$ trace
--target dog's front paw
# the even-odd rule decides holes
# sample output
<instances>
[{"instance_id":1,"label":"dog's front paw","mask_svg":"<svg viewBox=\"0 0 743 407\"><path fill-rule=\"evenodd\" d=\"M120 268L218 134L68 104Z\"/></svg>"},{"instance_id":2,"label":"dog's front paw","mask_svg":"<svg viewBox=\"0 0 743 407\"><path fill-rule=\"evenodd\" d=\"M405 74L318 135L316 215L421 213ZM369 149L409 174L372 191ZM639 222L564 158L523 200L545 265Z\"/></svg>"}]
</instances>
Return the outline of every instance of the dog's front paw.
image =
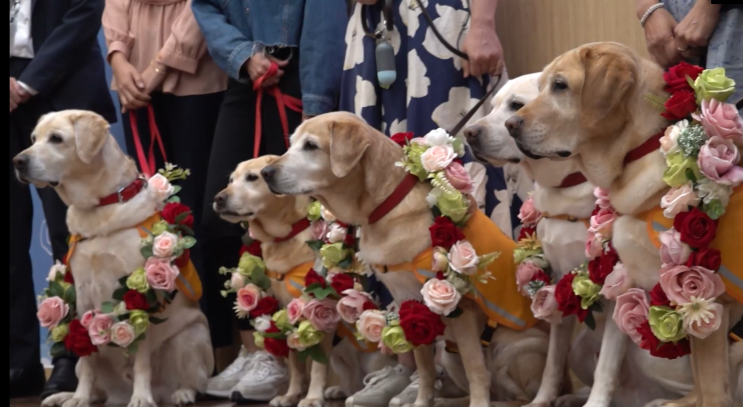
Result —
<instances>
[{"instance_id":1,"label":"dog's front paw","mask_svg":"<svg viewBox=\"0 0 743 407\"><path fill-rule=\"evenodd\" d=\"M555 407L582 407L587 401L587 396L580 395L576 395L568 394L558 398L555 403Z\"/></svg>"},{"instance_id":2,"label":"dog's front paw","mask_svg":"<svg viewBox=\"0 0 743 407\"><path fill-rule=\"evenodd\" d=\"M77 397L73 397L65 401L62 405L62 407L90 407L91 404L89 399L81 398Z\"/></svg>"},{"instance_id":3,"label":"dog's front paw","mask_svg":"<svg viewBox=\"0 0 743 407\"><path fill-rule=\"evenodd\" d=\"M42 401L42 407L61 407L68 401L74 397L74 393L59 393L50 396L46 398Z\"/></svg>"},{"instance_id":4,"label":"dog's front paw","mask_svg":"<svg viewBox=\"0 0 743 407\"><path fill-rule=\"evenodd\" d=\"M552 403L548 402L544 402L534 401L533 402L523 407L551 407Z\"/></svg>"},{"instance_id":5,"label":"dog's front paw","mask_svg":"<svg viewBox=\"0 0 743 407\"><path fill-rule=\"evenodd\" d=\"M172 404L179 407L191 405L195 404L196 398L196 391L192 389L179 389L171 396L171 400Z\"/></svg>"},{"instance_id":6,"label":"dog's front paw","mask_svg":"<svg viewBox=\"0 0 743 407\"><path fill-rule=\"evenodd\" d=\"M144 396L135 394L131 399L128 407L157 407L155 402L151 395Z\"/></svg>"},{"instance_id":7,"label":"dog's front paw","mask_svg":"<svg viewBox=\"0 0 743 407\"><path fill-rule=\"evenodd\" d=\"M340 386L331 386L326 389L324 395L325 393L325 399L328 400L337 400L346 399L348 396L342 389Z\"/></svg>"},{"instance_id":8,"label":"dog's front paw","mask_svg":"<svg viewBox=\"0 0 743 407\"><path fill-rule=\"evenodd\" d=\"M298 404L302 394L287 394L285 395L281 395L274 398L270 403L270 407L292 407Z\"/></svg>"},{"instance_id":9,"label":"dog's front paw","mask_svg":"<svg viewBox=\"0 0 743 407\"><path fill-rule=\"evenodd\" d=\"M410 404L406 404L402 406L405 407L433 407L434 405L434 400L431 400L427 402L421 402L415 401L417 402Z\"/></svg>"},{"instance_id":10,"label":"dog's front paw","mask_svg":"<svg viewBox=\"0 0 743 407\"><path fill-rule=\"evenodd\" d=\"M465 398L436 398L434 401L434 407L469 407L469 398L467 397Z\"/></svg>"},{"instance_id":11,"label":"dog's front paw","mask_svg":"<svg viewBox=\"0 0 743 407\"><path fill-rule=\"evenodd\" d=\"M298 407L324 407L325 405L325 400L321 398L305 398L299 402Z\"/></svg>"}]
</instances>

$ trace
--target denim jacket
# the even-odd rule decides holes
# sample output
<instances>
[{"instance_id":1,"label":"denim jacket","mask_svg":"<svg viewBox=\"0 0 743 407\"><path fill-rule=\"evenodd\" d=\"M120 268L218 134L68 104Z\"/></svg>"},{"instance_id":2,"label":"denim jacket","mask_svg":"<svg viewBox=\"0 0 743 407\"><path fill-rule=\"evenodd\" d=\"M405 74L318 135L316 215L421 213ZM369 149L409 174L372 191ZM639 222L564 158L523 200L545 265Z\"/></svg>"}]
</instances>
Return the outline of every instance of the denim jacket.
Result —
<instances>
[{"instance_id":1,"label":"denim jacket","mask_svg":"<svg viewBox=\"0 0 743 407\"><path fill-rule=\"evenodd\" d=\"M193 0L192 8L205 38L211 55L218 65L233 78L244 83L251 82L243 70L244 63L254 54L268 46L287 47L299 47L300 80L302 93L303 112L308 115L316 115L328 112L335 108L340 90L345 48L345 32L348 19L344 0Z\"/></svg>"}]
</instances>

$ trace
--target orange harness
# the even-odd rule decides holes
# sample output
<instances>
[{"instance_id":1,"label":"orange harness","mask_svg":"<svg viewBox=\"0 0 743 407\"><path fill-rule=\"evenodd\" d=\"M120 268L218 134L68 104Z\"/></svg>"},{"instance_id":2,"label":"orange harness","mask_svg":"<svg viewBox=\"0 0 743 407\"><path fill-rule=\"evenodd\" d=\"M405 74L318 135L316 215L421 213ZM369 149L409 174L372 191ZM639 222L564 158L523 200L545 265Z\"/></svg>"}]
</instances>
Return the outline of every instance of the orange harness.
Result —
<instances>
[{"instance_id":1,"label":"orange harness","mask_svg":"<svg viewBox=\"0 0 743 407\"><path fill-rule=\"evenodd\" d=\"M270 278L277 281L283 281L287 290L293 298L300 298L305 287L305 277L312 268L314 263L312 262L305 262L293 268L286 273L282 274L277 272L267 271L266 275Z\"/></svg>"}]
</instances>

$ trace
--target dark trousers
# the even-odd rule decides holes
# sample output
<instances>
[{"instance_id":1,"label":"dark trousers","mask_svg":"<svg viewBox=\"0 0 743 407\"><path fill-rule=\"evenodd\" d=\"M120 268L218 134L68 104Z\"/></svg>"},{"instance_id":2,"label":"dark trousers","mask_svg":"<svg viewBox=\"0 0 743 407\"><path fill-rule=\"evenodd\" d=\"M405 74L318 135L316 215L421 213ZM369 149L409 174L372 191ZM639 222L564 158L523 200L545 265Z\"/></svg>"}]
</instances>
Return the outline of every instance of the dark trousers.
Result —
<instances>
[{"instance_id":1,"label":"dark trousers","mask_svg":"<svg viewBox=\"0 0 743 407\"><path fill-rule=\"evenodd\" d=\"M204 244L206 273L205 296L209 305L208 316L211 329L213 345L217 347L230 346L233 337L232 333L234 316L233 305L234 295L226 299L220 296L220 290L224 289L225 277L218 274L219 267L233 267L237 265L242 236L244 232L240 226L228 223L219 218L212 209L213 197L227 186L230 175L236 168L239 163L253 158L255 134L256 93L252 88L252 84L244 84L231 80L220 113L211 154L204 202L203 227L206 238ZM271 95L264 94L261 107L262 131L260 155L272 154L281 155L286 151L286 144L275 99ZM294 97L301 98L301 91L298 66L299 59L296 53L287 67L279 85L281 92ZM287 113L290 133L301 123L301 114L287 109ZM251 330L248 320L238 320L238 329Z\"/></svg>"},{"instance_id":2,"label":"dark trousers","mask_svg":"<svg viewBox=\"0 0 743 407\"><path fill-rule=\"evenodd\" d=\"M44 97L39 95L22 104L10 116L9 155L8 161L9 171L9 249L8 254L10 261L9 293L10 369L18 369L32 367L40 363L40 332L36 312L37 307L36 300L37 292L34 287L32 263L29 252L33 231L33 205L30 186L21 183L16 179L12 163L12 158L31 145L30 136L40 117L54 109ZM42 203L51 242L54 259L62 260L67 252L66 206L52 188L37 190ZM10 59L10 77L18 77L29 61Z\"/></svg>"},{"instance_id":3,"label":"dark trousers","mask_svg":"<svg viewBox=\"0 0 743 407\"><path fill-rule=\"evenodd\" d=\"M191 208L196 217L203 213L204 192L207 176L207 170L214 132L224 92L204 95L180 96L156 92L151 95L156 123L162 137L168 162L175 164L184 169L190 169L191 173L187 180L176 182L183 187L179 195L183 203ZM136 112L140 139L146 156L151 143L148 115L147 109L141 109ZM198 221L195 226L196 239L200 242L191 251L191 258L202 280L205 280L202 249L203 232ZM129 116L128 112L122 119L128 154L138 161ZM156 170L164 167L164 162L158 146L155 146ZM207 305L202 297L202 308Z\"/></svg>"}]
</instances>

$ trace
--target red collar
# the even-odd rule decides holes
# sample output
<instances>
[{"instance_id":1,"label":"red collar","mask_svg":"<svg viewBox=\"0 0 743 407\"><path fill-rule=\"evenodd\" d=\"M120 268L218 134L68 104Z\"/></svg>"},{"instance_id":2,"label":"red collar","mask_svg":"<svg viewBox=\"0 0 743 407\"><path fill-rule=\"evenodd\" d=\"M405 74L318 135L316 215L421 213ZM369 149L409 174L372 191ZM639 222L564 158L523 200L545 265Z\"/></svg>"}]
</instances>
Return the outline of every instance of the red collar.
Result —
<instances>
[{"instance_id":1,"label":"red collar","mask_svg":"<svg viewBox=\"0 0 743 407\"><path fill-rule=\"evenodd\" d=\"M383 201L370 215L368 219L369 224L375 224L395 208L410 192L419 181L418 177L409 173L408 172L404 178L390 196Z\"/></svg>"},{"instance_id":2,"label":"red collar","mask_svg":"<svg viewBox=\"0 0 743 407\"><path fill-rule=\"evenodd\" d=\"M557 188L561 189L573 187L587 182L586 177L580 172L576 172L567 176Z\"/></svg>"},{"instance_id":3,"label":"red collar","mask_svg":"<svg viewBox=\"0 0 743 407\"><path fill-rule=\"evenodd\" d=\"M295 237L302 232L309 228L310 224L309 219L305 217L292 225L292 229L290 233L286 236L282 238L275 238L274 241L275 243L279 243L287 241Z\"/></svg>"},{"instance_id":4,"label":"red collar","mask_svg":"<svg viewBox=\"0 0 743 407\"><path fill-rule=\"evenodd\" d=\"M139 177L127 186L112 194L102 198L99 200L98 207L127 202L139 194L147 185L147 181L143 177Z\"/></svg>"},{"instance_id":5,"label":"red collar","mask_svg":"<svg viewBox=\"0 0 743 407\"><path fill-rule=\"evenodd\" d=\"M661 145L660 140L664 135L664 130L654 135L639 146L632 150L625 156L623 164L625 166L644 157L649 154L659 149Z\"/></svg>"}]
</instances>

